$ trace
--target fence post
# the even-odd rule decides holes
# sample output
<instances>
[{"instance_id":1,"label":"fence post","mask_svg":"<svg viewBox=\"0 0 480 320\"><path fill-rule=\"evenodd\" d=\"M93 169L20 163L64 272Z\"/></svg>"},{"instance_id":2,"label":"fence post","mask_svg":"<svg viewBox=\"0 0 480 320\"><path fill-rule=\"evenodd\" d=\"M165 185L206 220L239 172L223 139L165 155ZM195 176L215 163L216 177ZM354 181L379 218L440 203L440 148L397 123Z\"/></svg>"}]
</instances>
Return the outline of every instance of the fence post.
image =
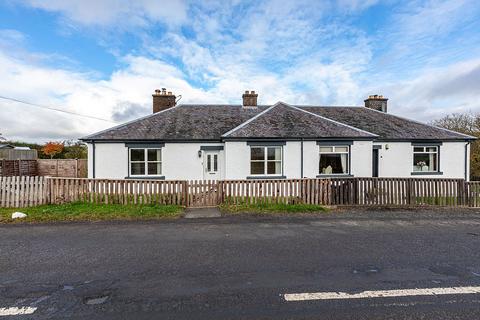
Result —
<instances>
[{"instance_id":1,"label":"fence post","mask_svg":"<svg viewBox=\"0 0 480 320\"><path fill-rule=\"evenodd\" d=\"M188 180L184 180L186 181L183 181L183 195L184 193L183 199L183 203L185 207L188 207L189 203L189 184Z\"/></svg>"},{"instance_id":2,"label":"fence post","mask_svg":"<svg viewBox=\"0 0 480 320\"><path fill-rule=\"evenodd\" d=\"M458 204L459 206L463 206L466 204L465 189L466 182L463 178L462 180L459 180L457 184L457 192Z\"/></svg>"},{"instance_id":3,"label":"fence post","mask_svg":"<svg viewBox=\"0 0 480 320\"><path fill-rule=\"evenodd\" d=\"M406 187L406 195L407 205L409 205L409 207L412 203L412 182L411 178L407 178Z\"/></svg>"},{"instance_id":4,"label":"fence post","mask_svg":"<svg viewBox=\"0 0 480 320\"><path fill-rule=\"evenodd\" d=\"M52 201L52 193L53 191L51 179L50 177L44 177L45 179L45 188L46 190L45 195L46 193L46 198L45 200L46 204L53 204Z\"/></svg>"},{"instance_id":5,"label":"fence post","mask_svg":"<svg viewBox=\"0 0 480 320\"><path fill-rule=\"evenodd\" d=\"M223 202L223 181L219 180L216 181L217 185L217 196L216 203L217 205L221 205Z\"/></svg>"}]
</instances>

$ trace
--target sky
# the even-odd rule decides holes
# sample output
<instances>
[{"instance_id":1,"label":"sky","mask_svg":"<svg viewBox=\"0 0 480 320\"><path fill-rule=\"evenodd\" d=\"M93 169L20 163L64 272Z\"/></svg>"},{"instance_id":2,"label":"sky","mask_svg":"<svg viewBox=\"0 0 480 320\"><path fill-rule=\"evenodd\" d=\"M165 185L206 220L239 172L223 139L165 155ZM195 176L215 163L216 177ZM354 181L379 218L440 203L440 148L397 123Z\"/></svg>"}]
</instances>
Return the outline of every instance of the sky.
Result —
<instances>
[{"instance_id":1,"label":"sky","mask_svg":"<svg viewBox=\"0 0 480 320\"><path fill-rule=\"evenodd\" d=\"M180 103L241 103L241 95L246 89L259 92L259 104L272 104L278 101L294 104L325 105L362 105L367 95L380 94L389 98L387 112L427 122L455 112L480 112L480 2L476 0L431 1L377 0L298 1L260 0L253 1L223 0L188 1L122 0L2 0L0 4L0 96L107 120L107 121L61 113L7 100L0 99L0 132L7 139L34 142L74 139L151 113L153 90L164 87L182 97Z\"/></svg>"}]
</instances>

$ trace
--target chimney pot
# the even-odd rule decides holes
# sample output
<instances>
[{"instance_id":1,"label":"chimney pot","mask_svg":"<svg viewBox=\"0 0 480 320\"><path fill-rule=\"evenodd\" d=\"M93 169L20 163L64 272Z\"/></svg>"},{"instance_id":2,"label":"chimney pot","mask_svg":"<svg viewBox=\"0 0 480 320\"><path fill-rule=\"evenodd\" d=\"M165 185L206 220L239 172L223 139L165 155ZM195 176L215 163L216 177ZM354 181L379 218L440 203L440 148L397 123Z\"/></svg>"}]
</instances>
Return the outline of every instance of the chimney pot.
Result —
<instances>
[{"instance_id":1,"label":"chimney pot","mask_svg":"<svg viewBox=\"0 0 480 320\"><path fill-rule=\"evenodd\" d=\"M243 102L243 107L257 107L257 100L258 94L253 91L253 89L250 93L247 89L243 95L242 94Z\"/></svg>"},{"instance_id":2,"label":"chimney pot","mask_svg":"<svg viewBox=\"0 0 480 320\"><path fill-rule=\"evenodd\" d=\"M169 91L167 95L167 93L166 88L162 88L161 92L158 88L152 96L153 98L153 113L157 113L157 112L168 109L175 106L176 104L176 96L172 94L173 93Z\"/></svg>"},{"instance_id":3,"label":"chimney pot","mask_svg":"<svg viewBox=\"0 0 480 320\"><path fill-rule=\"evenodd\" d=\"M374 110L381 111L386 113L387 111L387 103L388 99L383 97L383 95L369 95L369 97L368 98L364 100L366 109L367 108L374 109Z\"/></svg>"}]
</instances>

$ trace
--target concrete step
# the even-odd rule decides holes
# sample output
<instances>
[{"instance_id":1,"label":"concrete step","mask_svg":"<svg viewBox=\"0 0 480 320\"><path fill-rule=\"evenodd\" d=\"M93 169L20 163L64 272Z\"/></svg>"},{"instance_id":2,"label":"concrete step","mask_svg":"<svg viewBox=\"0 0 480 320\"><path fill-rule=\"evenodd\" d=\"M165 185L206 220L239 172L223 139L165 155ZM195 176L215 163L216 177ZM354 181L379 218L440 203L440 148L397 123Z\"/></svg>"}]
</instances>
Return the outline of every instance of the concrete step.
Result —
<instances>
[{"instance_id":1,"label":"concrete step","mask_svg":"<svg viewBox=\"0 0 480 320\"><path fill-rule=\"evenodd\" d=\"M204 208L189 208L185 209L184 217L188 219L203 218L208 218L221 217L221 213L219 209L216 207L206 207Z\"/></svg>"}]
</instances>

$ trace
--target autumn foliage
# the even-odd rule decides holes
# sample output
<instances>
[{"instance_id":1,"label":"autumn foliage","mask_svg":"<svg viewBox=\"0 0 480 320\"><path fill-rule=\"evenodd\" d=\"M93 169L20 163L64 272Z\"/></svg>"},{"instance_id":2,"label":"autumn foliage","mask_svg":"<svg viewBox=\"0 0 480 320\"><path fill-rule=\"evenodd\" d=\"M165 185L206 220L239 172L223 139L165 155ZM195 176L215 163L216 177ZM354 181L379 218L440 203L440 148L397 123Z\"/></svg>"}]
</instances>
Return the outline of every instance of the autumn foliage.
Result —
<instances>
[{"instance_id":1,"label":"autumn foliage","mask_svg":"<svg viewBox=\"0 0 480 320\"><path fill-rule=\"evenodd\" d=\"M49 158L53 158L56 155L61 153L62 152L64 148L64 144L61 142L49 142L45 144L46 145L42 148L42 152L46 155L51 157Z\"/></svg>"}]
</instances>

